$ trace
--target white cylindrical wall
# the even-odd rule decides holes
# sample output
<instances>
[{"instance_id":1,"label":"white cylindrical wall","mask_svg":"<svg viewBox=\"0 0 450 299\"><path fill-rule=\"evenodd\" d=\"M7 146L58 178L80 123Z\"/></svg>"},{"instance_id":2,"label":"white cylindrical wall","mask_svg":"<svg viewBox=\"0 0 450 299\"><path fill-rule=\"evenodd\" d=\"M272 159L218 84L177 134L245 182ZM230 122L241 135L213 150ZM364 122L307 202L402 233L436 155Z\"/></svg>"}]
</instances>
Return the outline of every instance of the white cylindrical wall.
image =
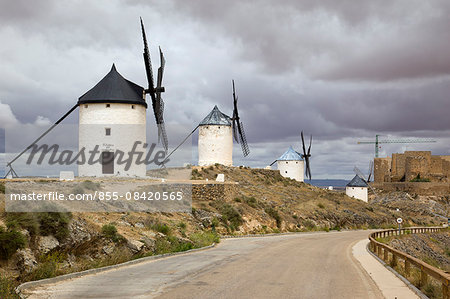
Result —
<instances>
[{"instance_id":1,"label":"white cylindrical wall","mask_svg":"<svg viewBox=\"0 0 450 299\"><path fill-rule=\"evenodd\" d=\"M287 161L283 161L279 160L281 161L277 161L277 167L283 177L287 177L293 179L297 181L303 182L304 180L304 161L298 160Z\"/></svg>"},{"instance_id":2,"label":"white cylindrical wall","mask_svg":"<svg viewBox=\"0 0 450 299\"><path fill-rule=\"evenodd\" d=\"M232 127L227 125L203 125L199 127L198 150L199 157L198 166L206 166L213 165L217 163L227 166L232 166L232 152L233 146Z\"/></svg>"},{"instance_id":3,"label":"white cylindrical wall","mask_svg":"<svg viewBox=\"0 0 450 299\"><path fill-rule=\"evenodd\" d=\"M368 188L366 187L348 187L347 185L346 190L346 195L350 196L348 197L353 197L361 200L365 202L368 202Z\"/></svg>"},{"instance_id":4,"label":"white cylindrical wall","mask_svg":"<svg viewBox=\"0 0 450 299\"><path fill-rule=\"evenodd\" d=\"M137 146L137 151L145 152L142 146L146 141L146 110L145 106L136 104L110 103L89 103L79 105L79 149L85 151L86 157L89 157L89 151L92 151L98 144L98 151L101 152L107 151L112 152L119 150L125 153L122 161L126 160L129 156L127 154L132 148L135 142L142 142ZM94 163L90 165L86 162L78 166L78 176L137 176L142 177L146 175L146 167L145 162L139 165L135 164L137 156L133 156L132 162L126 171L126 164L118 165L118 156L114 161L114 174L104 174L101 162ZM105 134L108 128L110 135ZM97 154L98 159L101 154Z\"/></svg>"}]
</instances>

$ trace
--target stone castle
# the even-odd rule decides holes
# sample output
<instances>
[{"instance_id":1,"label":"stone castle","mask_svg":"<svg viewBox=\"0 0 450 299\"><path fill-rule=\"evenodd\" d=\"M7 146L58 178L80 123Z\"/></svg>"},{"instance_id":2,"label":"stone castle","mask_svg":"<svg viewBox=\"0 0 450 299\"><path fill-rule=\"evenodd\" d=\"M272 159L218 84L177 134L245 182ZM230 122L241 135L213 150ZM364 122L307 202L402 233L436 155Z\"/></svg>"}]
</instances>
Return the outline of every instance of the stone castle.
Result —
<instances>
[{"instance_id":1,"label":"stone castle","mask_svg":"<svg viewBox=\"0 0 450 299\"><path fill-rule=\"evenodd\" d=\"M406 151L403 153L393 153L391 157L374 159L374 179L375 183L392 182L410 182L415 179L419 179L423 181L446 183L450 182L450 155L445 156L431 155L431 151Z\"/></svg>"}]
</instances>

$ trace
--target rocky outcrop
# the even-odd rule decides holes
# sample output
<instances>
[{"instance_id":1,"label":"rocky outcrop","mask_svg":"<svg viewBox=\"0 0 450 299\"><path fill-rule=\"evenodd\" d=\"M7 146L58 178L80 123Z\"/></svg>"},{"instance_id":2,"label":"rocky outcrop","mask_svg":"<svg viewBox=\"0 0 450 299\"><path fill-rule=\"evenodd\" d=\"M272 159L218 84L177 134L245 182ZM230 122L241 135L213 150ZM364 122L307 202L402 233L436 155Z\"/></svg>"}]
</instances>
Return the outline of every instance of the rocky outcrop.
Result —
<instances>
[{"instance_id":1,"label":"rocky outcrop","mask_svg":"<svg viewBox=\"0 0 450 299\"><path fill-rule=\"evenodd\" d=\"M37 265L37 262L35 257L31 249L29 248L25 248L27 249L22 249L17 251L15 258L16 264L17 269L18 269L22 272L26 273L30 273Z\"/></svg>"},{"instance_id":2,"label":"rocky outcrop","mask_svg":"<svg viewBox=\"0 0 450 299\"><path fill-rule=\"evenodd\" d=\"M53 236L51 235L47 236L40 236L38 239L38 250L43 254L45 254L52 250L56 248L60 245L59 241Z\"/></svg>"}]
</instances>

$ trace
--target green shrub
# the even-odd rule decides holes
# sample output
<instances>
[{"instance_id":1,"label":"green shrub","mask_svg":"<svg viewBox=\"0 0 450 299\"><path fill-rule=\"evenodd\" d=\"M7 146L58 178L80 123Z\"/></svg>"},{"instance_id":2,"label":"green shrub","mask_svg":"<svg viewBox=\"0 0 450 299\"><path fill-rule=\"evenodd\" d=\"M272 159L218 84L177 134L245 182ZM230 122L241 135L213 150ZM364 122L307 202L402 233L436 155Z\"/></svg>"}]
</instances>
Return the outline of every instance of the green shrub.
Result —
<instances>
[{"instance_id":1,"label":"green shrub","mask_svg":"<svg viewBox=\"0 0 450 299\"><path fill-rule=\"evenodd\" d=\"M430 182L430 179L426 178L421 178L420 174L419 173L416 177L416 178L413 179L409 182Z\"/></svg>"},{"instance_id":2,"label":"green shrub","mask_svg":"<svg viewBox=\"0 0 450 299\"><path fill-rule=\"evenodd\" d=\"M106 224L102 226L102 233L104 237L109 239L113 241L114 242L118 242L122 239L120 234L117 233L117 229L114 224Z\"/></svg>"},{"instance_id":3,"label":"green shrub","mask_svg":"<svg viewBox=\"0 0 450 299\"><path fill-rule=\"evenodd\" d=\"M9 278L2 275L0 275L0 298L5 299L19 299L20 297L15 291L15 286L16 286L13 280Z\"/></svg>"},{"instance_id":4,"label":"green shrub","mask_svg":"<svg viewBox=\"0 0 450 299\"><path fill-rule=\"evenodd\" d=\"M194 243L194 247L197 248L208 246L214 243L218 243L220 242L220 238L218 234L211 232L197 232L199 233L194 233L189 236L190 240Z\"/></svg>"},{"instance_id":5,"label":"green shrub","mask_svg":"<svg viewBox=\"0 0 450 299\"><path fill-rule=\"evenodd\" d=\"M43 212L41 213L7 213L6 220L8 228L14 228L16 229L21 228L27 230L31 236L40 235L46 236L49 235L53 235L60 241L66 237L69 233L69 224L72 217L71 213Z\"/></svg>"},{"instance_id":6,"label":"green shrub","mask_svg":"<svg viewBox=\"0 0 450 299\"><path fill-rule=\"evenodd\" d=\"M155 242L155 254L160 254L176 252L180 252L192 249L194 247L193 243L180 241L180 240L173 236L167 236L163 238L158 238Z\"/></svg>"},{"instance_id":7,"label":"green shrub","mask_svg":"<svg viewBox=\"0 0 450 299\"><path fill-rule=\"evenodd\" d=\"M280 228L281 226L282 221L280 215L279 215L277 210L272 207L267 207L266 209L265 207L265 212L274 219L275 219L277 227Z\"/></svg>"},{"instance_id":8,"label":"green shrub","mask_svg":"<svg viewBox=\"0 0 450 299\"><path fill-rule=\"evenodd\" d=\"M237 229L243 222L243 220L241 214L234 207L229 204L225 203L218 203L214 205L218 208L218 209L221 215L222 213L222 222L233 231Z\"/></svg>"},{"instance_id":9,"label":"green shrub","mask_svg":"<svg viewBox=\"0 0 450 299\"><path fill-rule=\"evenodd\" d=\"M6 223L8 228L13 229L23 229L27 230L30 234L31 236L38 235L39 231L39 220L36 214L37 213L7 213L6 216Z\"/></svg>"},{"instance_id":10,"label":"green shrub","mask_svg":"<svg viewBox=\"0 0 450 299\"><path fill-rule=\"evenodd\" d=\"M258 207L258 203L256 198L254 197L245 197L245 203L251 207L256 208Z\"/></svg>"},{"instance_id":11,"label":"green shrub","mask_svg":"<svg viewBox=\"0 0 450 299\"><path fill-rule=\"evenodd\" d=\"M37 267L33 270L29 277L29 280L39 280L54 277L58 275L59 265L61 263L64 261L64 257L61 253L55 252L54 253L41 257Z\"/></svg>"},{"instance_id":12,"label":"green shrub","mask_svg":"<svg viewBox=\"0 0 450 299\"><path fill-rule=\"evenodd\" d=\"M71 213L64 213L48 212L43 213L38 213L40 234L44 236L52 235L60 241L69 235L69 224L72 217Z\"/></svg>"},{"instance_id":13,"label":"green shrub","mask_svg":"<svg viewBox=\"0 0 450 299\"><path fill-rule=\"evenodd\" d=\"M325 207L324 204L320 203L318 203L317 206L322 209L326 208Z\"/></svg>"},{"instance_id":14,"label":"green shrub","mask_svg":"<svg viewBox=\"0 0 450 299\"><path fill-rule=\"evenodd\" d=\"M23 234L15 230L6 230L0 226L0 259L8 260L18 249L24 248L26 244L26 240Z\"/></svg>"},{"instance_id":15,"label":"green shrub","mask_svg":"<svg viewBox=\"0 0 450 299\"><path fill-rule=\"evenodd\" d=\"M171 231L171 229L167 224L163 223L154 223L151 228L156 231L162 233L166 235L169 235Z\"/></svg>"},{"instance_id":16,"label":"green shrub","mask_svg":"<svg viewBox=\"0 0 450 299\"><path fill-rule=\"evenodd\" d=\"M4 182L0 182L0 194L5 194L5 183Z\"/></svg>"}]
</instances>

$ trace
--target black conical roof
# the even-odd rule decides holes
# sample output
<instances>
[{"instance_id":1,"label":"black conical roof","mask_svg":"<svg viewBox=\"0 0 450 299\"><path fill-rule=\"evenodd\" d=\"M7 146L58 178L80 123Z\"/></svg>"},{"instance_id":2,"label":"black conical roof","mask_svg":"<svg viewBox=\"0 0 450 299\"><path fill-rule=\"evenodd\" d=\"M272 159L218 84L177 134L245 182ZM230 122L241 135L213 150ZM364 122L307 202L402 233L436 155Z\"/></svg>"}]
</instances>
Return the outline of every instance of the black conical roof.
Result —
<instances>
[{"instance_id":1,"label":"black conical roof","mask_svg":"<svg viewBox=\"0 0 450 299\"><path fill-rule=\"evenodd\" d=\"M144 88L122 77L117 71L114 64L113 64L110 71L99 83L79 98L78 104L93 103L120 103L139 104L148 107L143 97Z\"/></svg>"},{"instance_id":2,"label":"black conical roof","mask_svg":"<svg viewBox=\"0 0 450 299\"><path fill-rule=\"evenodd\" d=\"M368 184L361 178L357 175L355 175L355 177L345 186L350 187L368 187Z\"/></svg>"},{"instance_id":3,"label":"black conical roof","mask_svg":"<svg viewBox=\"0 0 450 299\"><path fill-rule=\"evenodd\" d=\"M231 118L223 113L218 109L217 105L215 105L212 111L204 118L200 124L201 125L222 125L231 126Z\"/></svg>"}]
</instances>

